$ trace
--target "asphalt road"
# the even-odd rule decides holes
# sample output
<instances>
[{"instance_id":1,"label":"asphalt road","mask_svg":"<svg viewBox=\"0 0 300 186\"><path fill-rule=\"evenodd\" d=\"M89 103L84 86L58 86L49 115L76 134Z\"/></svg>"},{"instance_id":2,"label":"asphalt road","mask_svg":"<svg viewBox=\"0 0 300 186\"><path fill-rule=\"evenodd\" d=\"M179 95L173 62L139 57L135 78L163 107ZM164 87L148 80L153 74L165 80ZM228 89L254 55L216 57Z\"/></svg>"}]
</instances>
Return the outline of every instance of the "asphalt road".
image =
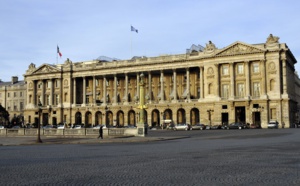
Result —
<instances>
[{"instance_id":1,"label":"asphalt road","mask_svg":"<svg viewBox=\"0 0 300 186\"><path fill-rule=\"evenodd\" d=\"M201 131L149 131L149 136L189 136L187 138L165 141L130 143L66 144L14 146L0 146L0 175L1 185L300 185L300 129L260 130L223 130Z\"/></svg>"}]
</instances>

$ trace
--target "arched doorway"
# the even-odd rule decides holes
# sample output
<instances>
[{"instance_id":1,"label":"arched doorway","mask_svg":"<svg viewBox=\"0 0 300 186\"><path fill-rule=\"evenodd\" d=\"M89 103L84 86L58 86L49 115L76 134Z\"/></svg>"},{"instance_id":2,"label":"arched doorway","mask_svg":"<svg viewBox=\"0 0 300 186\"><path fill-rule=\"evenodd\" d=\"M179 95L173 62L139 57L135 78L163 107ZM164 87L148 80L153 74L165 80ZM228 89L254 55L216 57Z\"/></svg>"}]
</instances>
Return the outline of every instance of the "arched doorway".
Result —
<instances>
[{"instance_id":1,"label":"arched doorway","mask_svg":"<svg viewBox=\"0 0 300 186\"><path fill-rule=\"evenodd\" d=\"M172 120L173 116L172 118L172 110L170 109L166 109L163 113L163 119L166 120Z\"/></svg>"},{"instance_id":2,"label":"arched doorway","mask_svg":"<svg viewBox=\"0 0 300 186\"><path fill-rule=\"evenodd\" d=\"M156 127L160 126L160 122L161 118L160 120L160 114L158 110L156 109L152 111L151 118L152 118L151 125L152 127Z\"/></svg>"},{"instance_id":3,"label":"arched doorway","mask_svg":"<svg viewBox=\"0 0 300 186\"><path fill-rule=\"evenodd\" d=\"M136 126L135 125L136 121L135 116L135 112L132 110L131 109L128 113L128 125Z\"/></svg>"},{"instance_id":4,"label":"arched doorway","mask_svg":"<svg viewBox=\"0 0 300 186\"><path fill-rule=\"evenodd\" d=\"M178 124L185 123L186 123L186 119L185 110L181 108L182 109L178 109L177 114L177 122Z\"/></svg>"},{"instance_id":5,"label":"arched doorway","mask_svg":"<svg viewBox=\"0 0 300 186\"><path fill-rule=\"evenodd\" d=\"M77 112L75 115L75 124L77 125L81 125L82 123L82 116L80 112Z\"/></svg>"},{"instance_id":6,"label":"arched doorway","mask_svg":"<svg viewBox=\"0 0 300 186\"><path fill-rule=\"evenodd\" d=\"M88 111L87 113L86 111L85 118L85 127L93 126L92 125L92 115L90 111Z\"/></svg>"},{"instance_id":7,"label":"arched doorway","mask_svg":"<svg viewBox=\"0 0 300 186\"><path fill-rule=\"evenodd\" d=\"M113 113L111 111L107 111L106 114L106 125L113 126Z\"/></svg>"},{"instance_id":8,"label":"arched doorway","mask_svg":"<svg viewBox=\"0 0 300 186\"><path fill-rule=\"evenodd\" d=\"M191 125L200 124L200 117L199 110L197 108L193 108L190 113L190 123Z\"/></svg>"},{"instance_id":9,"label":"arched doorway","mask_svg":"<svg viewBox=\"0 0 300 186\"><path fill-rule=\"evenodd\" d=\"M95 125L102 125L103 124L102 117L102 113L99 111L98 110L95 114Z\"/></svg>"},{"instance_id":10,"label":"arched doorway","mask_svg":"<svg viewBox=\"0 0 300 186\"><path fill-rule=\"evenodd\" d=\"M118 111L117 114L117 122L116 120L117 124L116 122L117 127L124 127L124 115L123 111Z\"/></svg>"}]
</instances>

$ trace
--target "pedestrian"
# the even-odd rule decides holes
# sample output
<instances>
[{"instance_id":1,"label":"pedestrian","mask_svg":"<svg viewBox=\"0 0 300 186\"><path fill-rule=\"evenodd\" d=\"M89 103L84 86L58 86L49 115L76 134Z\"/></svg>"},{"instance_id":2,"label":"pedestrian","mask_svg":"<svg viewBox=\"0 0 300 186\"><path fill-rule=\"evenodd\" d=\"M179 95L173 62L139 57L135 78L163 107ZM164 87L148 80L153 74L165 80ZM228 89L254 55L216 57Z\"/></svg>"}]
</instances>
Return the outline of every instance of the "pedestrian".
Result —
<instances>
[{"instance_id":1,"label":"pedestrian","mask_svg":"<svg viewBox=\"0 0 300 186\"><path fill-rule=\"evenodd\" d=\"M103 126L101 125L99 129L99 134L98 138L104 139L103 138Z\"/></svg>"}]
</instances>

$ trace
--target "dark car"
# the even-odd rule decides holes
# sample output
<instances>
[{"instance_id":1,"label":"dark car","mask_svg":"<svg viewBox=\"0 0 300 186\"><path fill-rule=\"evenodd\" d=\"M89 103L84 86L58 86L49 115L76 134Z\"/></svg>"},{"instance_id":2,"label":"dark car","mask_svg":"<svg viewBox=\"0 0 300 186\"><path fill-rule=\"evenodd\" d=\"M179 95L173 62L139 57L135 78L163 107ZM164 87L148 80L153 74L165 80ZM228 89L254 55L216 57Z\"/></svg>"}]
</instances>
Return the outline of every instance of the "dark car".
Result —
<instances>
[{"instance_id":1,"label":"dark car","mask_svg":"<svg viewBox=\"0 0 300 186\"><path fill-rule=\"evenodd\" d=\"M209 128L212 130L218 129L222 129L222 125L213 125Z\"/></svg>"},{"instance_id":2,"label":"dark car","mask_svg":"<svg viewBox=\"0 0 300 186\"><path fill-rule=\"evenodd\" d=\"M246 127L246 125L240 122L235 122L230 124L226 126L225 125L225 129L245 129Z\"/></svg>"}]
</instances>

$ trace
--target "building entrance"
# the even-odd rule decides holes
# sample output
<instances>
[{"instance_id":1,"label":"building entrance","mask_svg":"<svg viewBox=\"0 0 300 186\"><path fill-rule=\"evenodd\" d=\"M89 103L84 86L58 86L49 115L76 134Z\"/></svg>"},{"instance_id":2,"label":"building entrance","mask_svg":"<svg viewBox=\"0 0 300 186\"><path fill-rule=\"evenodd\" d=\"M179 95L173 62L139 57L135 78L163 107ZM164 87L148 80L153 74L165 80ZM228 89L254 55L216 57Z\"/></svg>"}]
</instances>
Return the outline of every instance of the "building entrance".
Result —
<instances>
[{"instance_id":1,"label":"building entrance","mask_svg":"<svg viewBox=\"0 0 300 186\"><path fill-rule=\"evenodd\" d=\"M235 121L238 122L246 123L246 118L245 107L235 107Z\"/></svg>"},{"instance_id":2,"label":"building entrance","mask_svg":"<svg viewBox=\"0 0 300 186\"><path fill-rule=\"evenodd\" d=\"M222 126L227 125L228 125L228 121L229 117L228 118L228 113L222 113Z\"/></svg>"},{"instance_id":3,"label":"building entrance","mask_svg":"<svg viewBox=\"0 0 300 186\"><path fill-rule=\"evenodd\" d=\"M257 127L261 127L261 113L259 112L253 112L252 115L252 120L253 124Z\"/></svg>"}]
</instances>

